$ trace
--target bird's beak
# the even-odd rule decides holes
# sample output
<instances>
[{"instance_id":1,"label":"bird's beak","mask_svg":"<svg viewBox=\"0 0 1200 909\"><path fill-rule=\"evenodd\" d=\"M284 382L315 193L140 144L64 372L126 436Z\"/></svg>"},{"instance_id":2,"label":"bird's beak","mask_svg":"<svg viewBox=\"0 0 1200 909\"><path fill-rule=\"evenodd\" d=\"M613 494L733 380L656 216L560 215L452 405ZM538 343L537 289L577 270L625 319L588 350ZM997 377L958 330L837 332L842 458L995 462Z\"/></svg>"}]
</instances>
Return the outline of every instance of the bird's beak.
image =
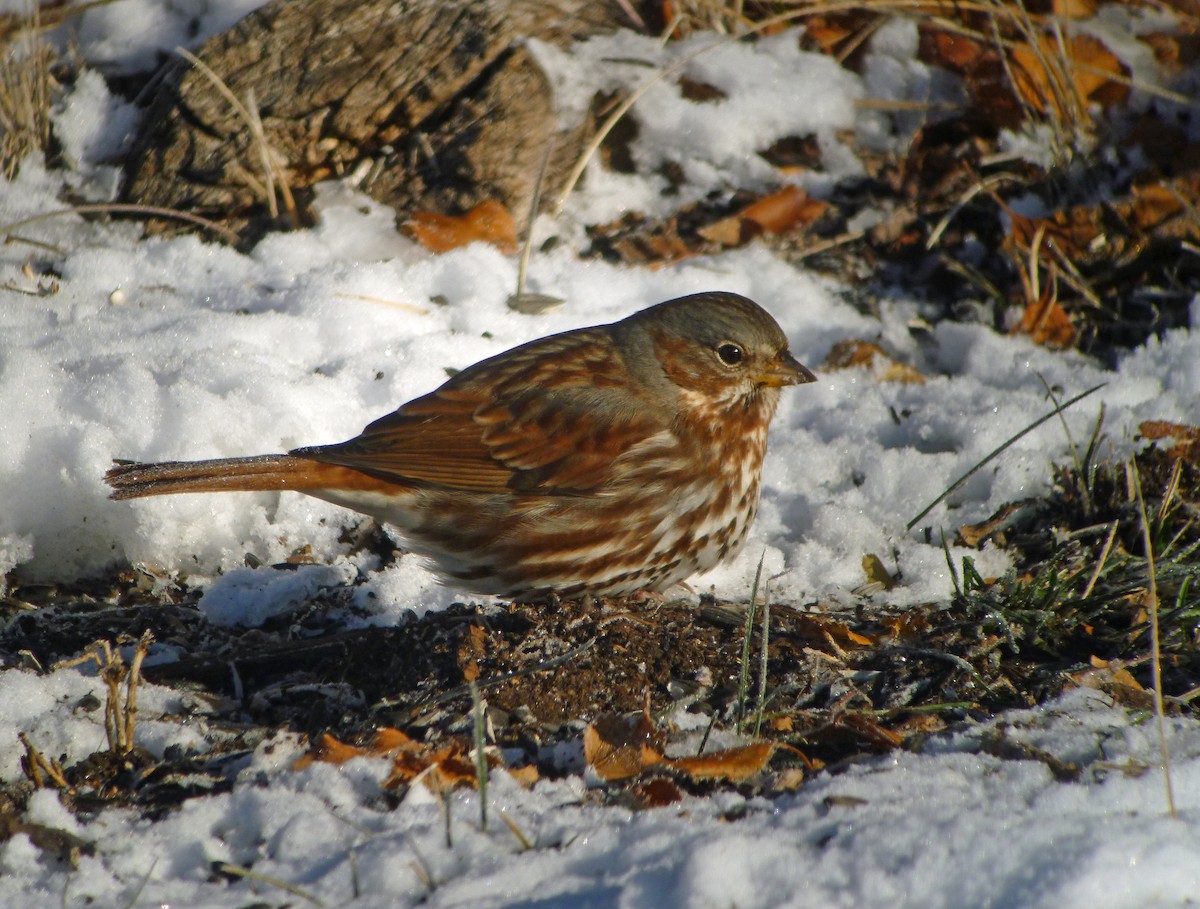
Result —
<instances>
[{"instance_id":1,"label":"bird's beak","mask_svg":"<svg viewBox=\"0 0 1200 909\"><path fill-rule=\"evenodd\" d=\"M758 377L758 384L770 387L780 387L810 383L817 381L817 376L793 357L789 351L785 349L779 352L767 365Z\"/></svg>"}]
</instances>

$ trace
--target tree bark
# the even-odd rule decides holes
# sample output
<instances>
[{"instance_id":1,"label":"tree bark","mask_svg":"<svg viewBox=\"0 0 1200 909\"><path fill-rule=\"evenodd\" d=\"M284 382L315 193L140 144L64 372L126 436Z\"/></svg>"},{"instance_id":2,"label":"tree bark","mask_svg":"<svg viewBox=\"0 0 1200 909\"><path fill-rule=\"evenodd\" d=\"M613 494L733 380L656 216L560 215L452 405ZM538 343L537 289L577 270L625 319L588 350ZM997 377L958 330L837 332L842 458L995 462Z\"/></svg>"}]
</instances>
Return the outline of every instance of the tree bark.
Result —
<instances>
[{"instance_id":1,"label":"tree bark","mask_svg":"<svg viewBox=\"0 0 1200 909\"><path fill-rule=\"evenodd\" d=\"M286 182L295 198L299 224L310 223L308 187L327 178L354 175L365 192L404 215L419 209L456 214L490 197L500 200L520 219L529 205L544 153L554 143L543 196L551 199L581 147L586 124L558 124L549 84L523 43L530 36L561 43L619 25L615 5L568 0L275 0L203 45L196 54L219 77L250 115L240 111L203 71L182 58L165 67L127 165L126 196L129 201L189 211L224 223L253 241L267 229L288 224L287 207L277 187L279 219L270 218L264 150L250 121L259 116L263 139L280 165L272 182ZM178 230L178 224L158 223L157 229Z\"/></svg>"}]
</instances>

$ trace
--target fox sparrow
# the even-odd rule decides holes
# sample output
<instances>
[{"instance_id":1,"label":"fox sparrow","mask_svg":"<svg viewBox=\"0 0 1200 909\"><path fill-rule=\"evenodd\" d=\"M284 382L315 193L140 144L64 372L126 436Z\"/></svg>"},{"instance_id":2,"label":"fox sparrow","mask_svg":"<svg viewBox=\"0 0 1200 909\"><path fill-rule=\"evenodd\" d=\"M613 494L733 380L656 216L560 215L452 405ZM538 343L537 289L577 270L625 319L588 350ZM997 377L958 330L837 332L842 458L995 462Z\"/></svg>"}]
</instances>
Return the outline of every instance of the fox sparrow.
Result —
<instances>
[{"instance_id":1,"label":"fox sparrow","mask_svg":"<svg viewBox=\"0 0 1200 909\"><path fill-rule=\"evenodd\" d=\"M757 511L763 458L780 387L815 381L815 376L791 356L784 333L772 317L749 298L713 291L664 302L615 323L554 334L480 362L458 373L441 387L370 424L358 437L339 444L303 448L284 454L187 462L118 464L105 474L115 500L184 492L294 490L353 509L394 525L409 549L426 558L443 578L469 590L503 596L612 595L667 588L739 551Z\"/></svg>"}]
</instances>

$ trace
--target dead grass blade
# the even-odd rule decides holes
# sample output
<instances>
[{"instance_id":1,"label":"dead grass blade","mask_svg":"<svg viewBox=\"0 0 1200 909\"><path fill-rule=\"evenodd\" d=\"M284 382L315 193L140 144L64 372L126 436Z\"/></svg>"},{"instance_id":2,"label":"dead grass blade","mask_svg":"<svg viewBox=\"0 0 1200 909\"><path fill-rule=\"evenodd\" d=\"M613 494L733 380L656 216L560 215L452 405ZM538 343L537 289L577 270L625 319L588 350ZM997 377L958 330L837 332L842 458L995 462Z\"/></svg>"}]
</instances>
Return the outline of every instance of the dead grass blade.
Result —
<instances>
[{"instance_id":1,"label":"dead grass blade","mask_svg":"<svg viewBox=\"0 0 1200 909\"><path fill-rule=\"evenodd\" d=\"M1151 659L1153 693L1157 732L1160 748L1166 797L1169 814L1173 819L1178 817L1173 791L1169 747L1166 734L1162 686L1159 608L1155 559L1149 520L1144 500L1141 480L1136 461L1130 460L1129 466L1136 495L1146 553L1149 588L1149 611L1151 627Z\"/></svg>"},{"instance_id":2,"label":"dead grass blade","mask_svg":"<svg viewBox=\"0 0 1200 909\"><path fill-rule=\"evenodd\" d=\"M229 244L235 246L240 242L240 238L236 233L221 225L208 219L186 212L153 206L123 203L98 203L94 204L84 204L42 213L5 225L0 225L0 234L10 237L15 230L50 218L73 214L105 213L118 214L134 214L179 220L194 224L216 233Z\"/></svg>"},{"instance_id":3,"label":"dead grass blade","mask_svg":"<svg viewBox=\"0 0 1200 909\"><path fill-rule=\"evenodd\" d=\"M223 97L228 101L235 112L245 123L250 132L261 162L264 184L260 188L263 193L272 219L278 218L279 212L276 196L276 184L283 199L291 225L297 228L300 224L299 215L288 182L286 159L268 143L252 89L247 93L247 100L245 104L240 101L220 76L196 56L183 47L176 47L175 51L205 76Z\"/></svg>"},{"instance_id":4,"label":"dead grass blade","mask_svg":"<svg viewBox=\"0 0 1200 909\"><path fill-rule=\"evenodd\" d=\"M26 13L21 34L8 47L0 46L0 171L7 181L15 176L22 162L33 152L46 152L51 138L50 110L56 86L50 70L55 54L53 48L43 42L40 6L34 1Z\"/></svg>"}]
</instances>

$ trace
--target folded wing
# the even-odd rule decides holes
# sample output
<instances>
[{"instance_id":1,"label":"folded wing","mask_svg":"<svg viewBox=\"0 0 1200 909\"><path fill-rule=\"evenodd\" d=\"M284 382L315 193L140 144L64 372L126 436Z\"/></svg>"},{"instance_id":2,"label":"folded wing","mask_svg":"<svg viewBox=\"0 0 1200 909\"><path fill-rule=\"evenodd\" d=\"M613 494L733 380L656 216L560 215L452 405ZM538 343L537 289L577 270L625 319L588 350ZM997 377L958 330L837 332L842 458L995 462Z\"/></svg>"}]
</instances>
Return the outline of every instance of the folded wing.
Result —
<instances>
[{"instance_id":1,"label":"folded wing","mask_svg":"<svg viewBox=\"0 0 1200 909\"><path fill-rule=\"evenodd\" d=\"M672 441L669 421L662 409L642 399L643 393L631 385L604 326L541 339L465 370L435 391L370 424L360 436L338 445L299 449L290 454L356 469L393 482L483 493L519 493L539 495L584 495L601 490L615 479L614 462L629 451L650 445L657 448Z\"/></svg>"}]
</instances>

